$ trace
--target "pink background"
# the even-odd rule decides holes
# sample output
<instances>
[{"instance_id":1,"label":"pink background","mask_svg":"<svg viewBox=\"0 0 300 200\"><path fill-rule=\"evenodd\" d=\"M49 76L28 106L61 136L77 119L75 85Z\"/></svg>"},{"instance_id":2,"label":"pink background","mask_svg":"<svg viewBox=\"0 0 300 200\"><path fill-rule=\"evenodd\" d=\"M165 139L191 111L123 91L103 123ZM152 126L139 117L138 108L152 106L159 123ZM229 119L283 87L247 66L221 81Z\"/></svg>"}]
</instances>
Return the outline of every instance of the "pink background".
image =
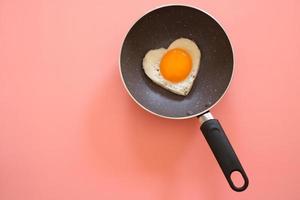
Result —
<instances>
[{"instance_id":1,"label":"pink background","mask_svg":"<svg viewBox=\"0 0 300 200\"><path fill-rule=\"evenodd\" d=\"M55 0L30 0L26 1L8 0L0 0L0 200L74 199L141 199L146 200L253 199L300 199L300 147L299 142L300 136L300 4L298 0L276 1L177 1L199 7L215 16L222 24L230 37L235 53L235 74L229 91L219 104L213 108L212 112L222 123L250 179L250 185L247 191L240 193L233 192L229 187L199 129L199 125L196 119L177 121L158 118L142 110L130 98L123 87L118 70L118 57L123 37L134 21L150 9L166 3L175 3L168 1L147 1Z\"/></svg>"}]
</instances>

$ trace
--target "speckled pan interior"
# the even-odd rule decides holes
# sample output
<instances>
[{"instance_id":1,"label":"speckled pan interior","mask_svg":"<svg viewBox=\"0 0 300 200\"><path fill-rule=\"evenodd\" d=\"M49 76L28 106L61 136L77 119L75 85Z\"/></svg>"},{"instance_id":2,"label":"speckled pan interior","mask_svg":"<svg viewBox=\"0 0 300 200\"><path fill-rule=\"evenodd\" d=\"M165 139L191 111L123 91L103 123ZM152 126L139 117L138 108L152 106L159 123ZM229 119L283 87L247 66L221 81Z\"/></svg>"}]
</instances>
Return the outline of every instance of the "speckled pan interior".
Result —
<instances>
[{"instance_id":1,"label":"speckled pan interior","mask_svg":"<svg viewBox=\"0 0 300 200\"><path fill-rule=\"evenodd\" d=\"M170 118L187 118L204 112L212 106L222 97L230 82L233 70L233 52L229 40L221 26L211 17L207 14L197 9L191 7L179 6L168 6L159 8L148 13L138 20L129 31L124 41L121 51L120 59L121 75L128 90L132 97L144 108L156 114ZM145 74L142 68L142 60L148 50L162 47L167 48L171 42L182 37L189 38L197 44L201 51L201 55L200 68L191 91L188 95L184 97L172 93L162 88L151 81Z\"/></svg>"}]
</instances>

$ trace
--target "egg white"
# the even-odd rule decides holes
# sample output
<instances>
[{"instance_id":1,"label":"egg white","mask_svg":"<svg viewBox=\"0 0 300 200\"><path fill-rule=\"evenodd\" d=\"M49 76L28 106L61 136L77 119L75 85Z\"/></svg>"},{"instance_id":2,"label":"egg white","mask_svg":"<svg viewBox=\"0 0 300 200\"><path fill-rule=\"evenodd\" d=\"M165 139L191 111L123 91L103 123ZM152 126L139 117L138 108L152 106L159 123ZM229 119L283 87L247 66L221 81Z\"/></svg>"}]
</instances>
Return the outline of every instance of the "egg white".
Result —
<instances>
[{"instance_id":1,"label":"egg white","mask_svg":"<svg viewBox=\"0 0 300 200\"><path fill-rule=\"evenodd\" d=\"M143 60L143 68L146 74L153 82L170 91L176 94L186 96L190 92L191 88L199 70L199 66L201 57L201 53L199 48L192 40L185 38L179 38L171 43L167 49L163 48L151 50L147 52ZM185 50L191 56L192 62L192 67L191 71L187 77L182 81L175 83L169 81L164 78L160 72L160 64L161 60L165 53L170 50L175 48L179 48Z\"/></svg>"}]
</instances>

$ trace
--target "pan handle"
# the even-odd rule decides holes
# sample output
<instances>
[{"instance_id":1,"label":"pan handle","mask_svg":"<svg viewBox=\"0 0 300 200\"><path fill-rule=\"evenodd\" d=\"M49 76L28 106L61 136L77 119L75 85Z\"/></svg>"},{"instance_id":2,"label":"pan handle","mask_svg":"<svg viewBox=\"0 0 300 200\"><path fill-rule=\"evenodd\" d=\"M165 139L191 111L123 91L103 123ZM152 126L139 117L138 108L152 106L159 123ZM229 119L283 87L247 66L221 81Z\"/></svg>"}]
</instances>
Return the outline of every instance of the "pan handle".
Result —
<instances>
[{"instance_id":1,"label":"pan handle","mask_svg":"<svg viewBox=\"0 0 300 200\"><path fill-rule=\"evenodd\" d=\"M244 191L248 187L249 181L247 176L239 160L228 139L221 125L217 119L214 119L211 113L208 112L198 117L201 124L200 128L213 153L221 168L229 184L232 189L238 192ZM244 182L242 186L236 186L233 181L231 176L233 172L239 172L242 177Z\"/></svg>"}]
</instances>

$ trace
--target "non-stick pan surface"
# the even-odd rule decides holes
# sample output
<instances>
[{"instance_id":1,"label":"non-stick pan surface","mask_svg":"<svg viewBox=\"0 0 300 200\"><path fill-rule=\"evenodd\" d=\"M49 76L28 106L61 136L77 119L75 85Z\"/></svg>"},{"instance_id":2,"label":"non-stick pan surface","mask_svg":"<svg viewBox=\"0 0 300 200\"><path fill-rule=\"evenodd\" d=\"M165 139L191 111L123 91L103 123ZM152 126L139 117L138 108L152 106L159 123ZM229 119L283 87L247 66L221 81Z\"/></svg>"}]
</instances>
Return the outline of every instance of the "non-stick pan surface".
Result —
<instances>
[{"instance_id":1,"label":"non-stick pan surface","mask_svg":"<svg viewBox=\"0 0 300 200\"><path fill-rule=\"evenodd\" d=\"M196 116L203 113L213 106L224 94L230 82L233 70L233 52L229 40L221 26L209 15L195 8L184 6L169 6L159 8L148 13L138 20L130 30L127 35L123 43L120 59L121 74L127 89L136 102L149 111L160 116L170 118L186 118ZM185 97L174 94L162 88L151 81L145 74L142 67L143 58L148 50L162 47L167 48L171 42L182 37L193 40L199 47L201 51L201 55L200 68L192 89L189 94Z\"/></svg>"}]
</instances>

